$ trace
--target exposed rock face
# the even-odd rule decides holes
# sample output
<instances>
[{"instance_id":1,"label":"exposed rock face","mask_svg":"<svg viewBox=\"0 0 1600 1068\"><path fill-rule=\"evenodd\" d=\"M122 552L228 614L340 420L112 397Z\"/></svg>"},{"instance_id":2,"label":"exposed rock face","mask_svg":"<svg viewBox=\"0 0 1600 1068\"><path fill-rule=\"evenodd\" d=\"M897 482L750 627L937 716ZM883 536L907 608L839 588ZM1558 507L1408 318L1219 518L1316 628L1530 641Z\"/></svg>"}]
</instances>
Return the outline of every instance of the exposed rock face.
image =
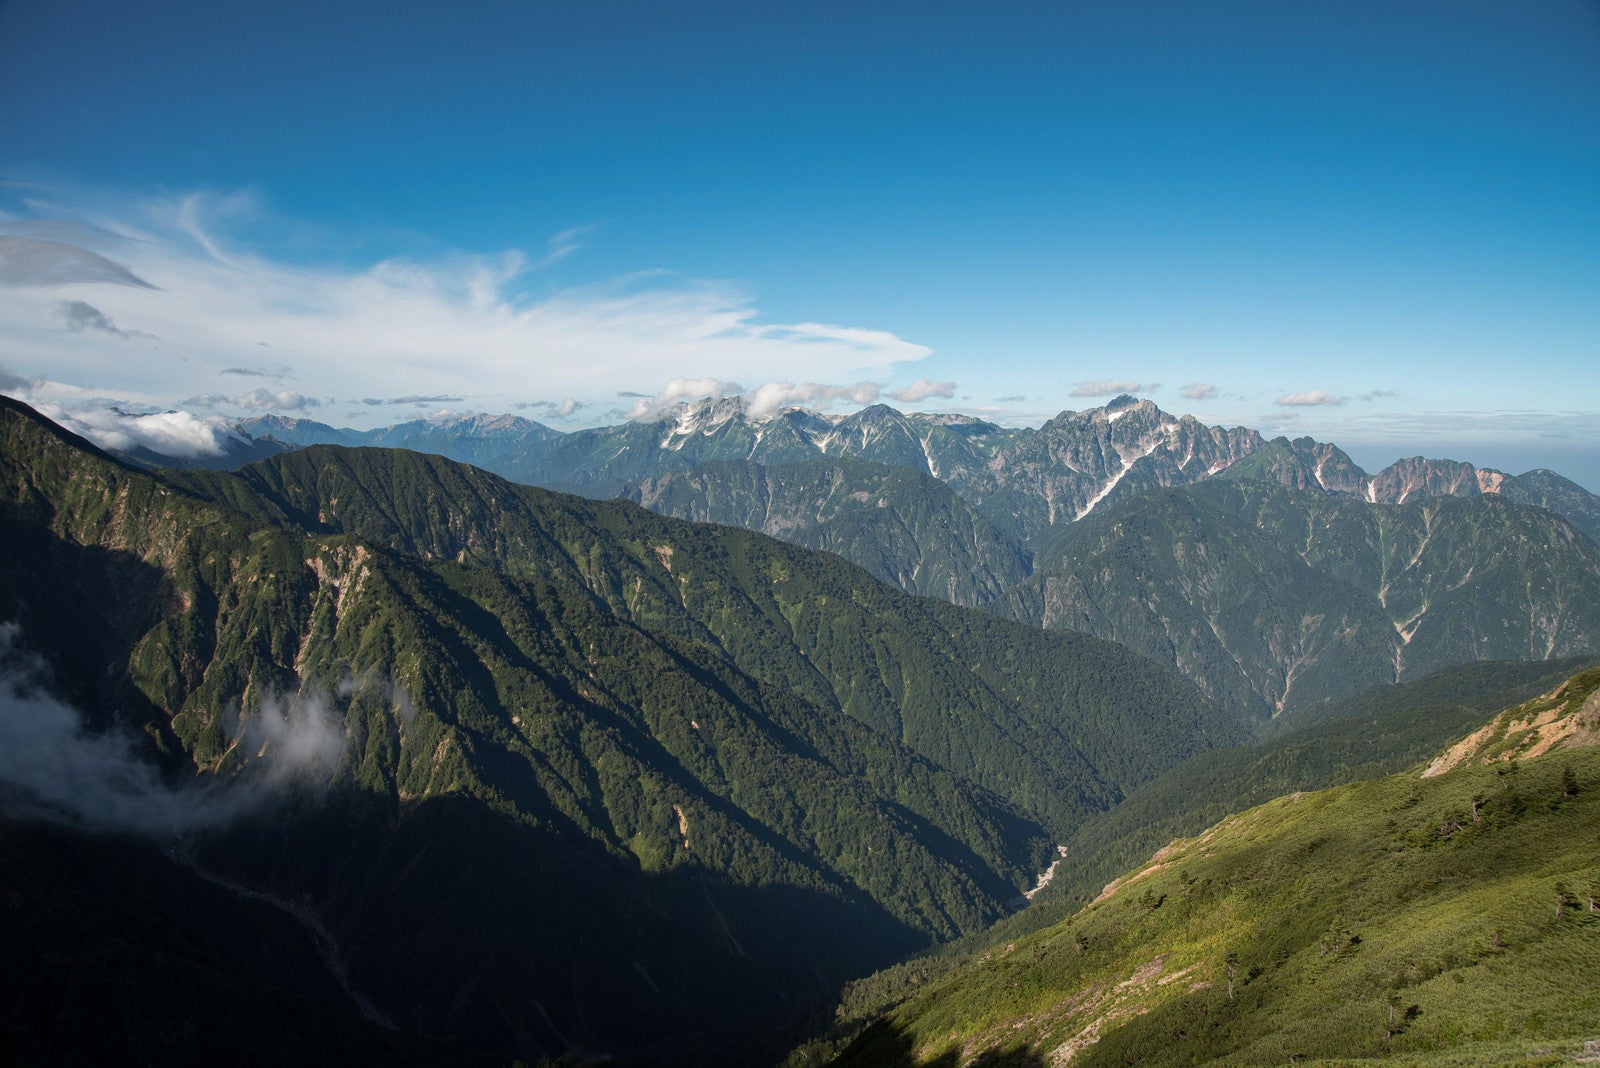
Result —
<instances>
[{"instance_id":1,"label":"exposed rock face","mask_svg":"<svg viewBox=\"0 0 1600 1068\"><path fill-rule=\"evenodd\" d=\"M840 458L802 463L763 465L740 461L709 463L687 471L665 473L642 481L627 496L653 511L686 519L735 525L759 531L804 547L834 552L908 592L972 606L991 603L1031 572L1030 556L942 482L923 471Z\"/></svg>"},{"instance_id":2,"label":"exposed rock face","mask_svg":"<svg viewBox=\"0 0 1600 1068\"><path fill-rule=\"evenodd\" d=\"M1483 764L1531 759L1561 748L1600 744L1600 668L1579 674L1545 695L1502 713L1489 723L1440 754L1422 773L1422 777L1431 777L1467 764Z\"/></svg>"},{"instance_id":3,"label":"exposed rock face","mask_svg":"<svg viewBox=\"0 0 1600 1068\"><path fill-rule=\"evenodd\" d=\"M1256 481L1215 481L1129 500L1071 527L1040 557L1035 575L1011 591L1013 613L1051 627L1079 629L1122 642L1176 668L1216 698L1271 712L1383 683L1412 679L1440 667L1484 659L1539 659L1586 654L1600 648L1600 547L1552 513L1512 505L1496 496L1430 498L1397 507Z\"/></svg>"},{"instance_id":4,"label":"exposed rock face","mask_svg":"<svg viewBox=\"0 0 1600 1068\"><path fill-rule=\"evenodd\" d=\"M841 458L916 469L944 482L1013 542L1038 550L1053 532L1143 490L1192 484L1212 478L1259 479L1382 503L1406 503L1426 497L1495 494L1559 511L1593 538L1600 538L1600 498L1547 471L1514 476L1456 461L1411 457L1369 476L1340 447L1308 438L1265 440L1255 429L1208 426L1191 416L1173 417L1148 400L1123 395L1096 409L1063 412L1036 430L1008 428L960 414L903 413L880 403L846 415L828 415L798 407L755 416L738 396L682 404L654 419L564 433L516 417L483 415L408 423L363 433L275 416L243 421L241 431L301 446L318 443L401 447L436 453L483 467L516 481L605 497L622 494L639 499L641 482L715 462L740 461L769 465Z\"/></svg>"}]
</instances>

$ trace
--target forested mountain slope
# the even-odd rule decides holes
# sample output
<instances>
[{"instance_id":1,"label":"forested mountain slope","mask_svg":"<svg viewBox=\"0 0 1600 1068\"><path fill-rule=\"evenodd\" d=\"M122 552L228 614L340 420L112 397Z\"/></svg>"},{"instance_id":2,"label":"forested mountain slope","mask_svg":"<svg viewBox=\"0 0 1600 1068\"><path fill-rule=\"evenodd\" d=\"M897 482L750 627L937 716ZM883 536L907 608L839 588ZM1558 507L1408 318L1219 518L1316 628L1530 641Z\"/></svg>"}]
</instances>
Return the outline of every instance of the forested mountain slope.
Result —
<instances>
[{"instance_id":1,"label":"forested mountain slope","mask_svg":"<svg viewBox=\"0 0 1600 1068\"><path fill-rule=\"evenodd\" d=\"M1595 641L1582 605L1589 583L1571 580L1571 547L1546 554L1540 520L1482 503L1477 534L1449 547L1456 570L1389 559L1372 580L1370 563L1321 563L1333 536L1312 537L1305 522L1337 522L1341 538L1392 526L1393 506L1466 499L1555 511L1592 542L1600 531L1600 499L1548 470L1514 476L1451 460L1408 458L1370 476L1337 446L1308 438L1268 440L1249 428L1218 428L1164 413L1149 401L1120 396L1102 408L1063 413L1036 429L1009 429L966 416L905 414L880 404L840 417L795 408L756 418L737 397L706 400L649 419L563 434L487 417L445 419L358 434L292 420L249 425L306 440L398 442L480 461L514 480L573 489L594 496L621 494L668 515L736 524L810 548L833 551L905 591L994 610L1027 622L1065 625L1127 644L1178 669L1216 698L1261 715L1464 661L1580 653ZM1104 538L1106 512L1128 507L1141 515L1175 507L1160 493L1218 482L1281 487L1237 489L1240 501L1302 501L1265 512L1164 517L1194 535L1235 545L1229 561L1166 558L1171 546L1119 547ZM1392 555L1418 539L1398 529L1375 553ZM1425 573L1459 589L1408 588ZM1215 513L1226 489L1196 498ZM1444 556L1442 539L1433 542L1432 562ZM1516 562L1510 575L1500 558L1507 550Z\"/></svg>"},{"instance_id":2,"label":"forested mountain slope","mask_svg":"<svg viewBox=\"0 0 1600 1068\"><path fill-rule=\"evenodd\" d=\"M1600 547L1554 514L1491 496L1426 498L1407 505L1384 505L1261 481L1214 480L1184 489L1150 492L1101 511L1064 531L1038 558L1036 573L1011 593L1011 610L1018 618L1097 633L1167 662L1222 702L1271 714L1380 683L1412 679L1443 666L1483 659L1549 659L1600 651Z\"/></svg>"},{"instance_id":3,"label":"forested mountain slope","mask_svg":"<svg viewBox=\"0 0 1600 1068\"><path fill-rule=\"evenodd\" d=\"M971 606L991 603L1031 572L1031 556L934 476L915 468L841 459L764 465L746 461L719 461L646 479L627 493L628 498L661 515L747 527L808 548L830 551L866 569L876 577L907 592Z\"/></svg>"},{"instance_id":4,"label":"forested mountain slope","mask_svg":"<svg viewBox=\"0 0 1600 1068\"><path fill-rule=\"evenodd\" d=\"M1189 753L1239 740L1248 725L1239 714L1211 705L1175 677L1117 645L1075 633L1050 633L929 599L907 598L828 554L806 552L741 529L673 521L624 502L594 502L519 485L433 456L397 451L317 448L288 453L230 476L186 472L179 483L266 518L275 516L362 538L403 552L570 584L636 624L710 646L749 676L847 714L903 742L920 754L1001 794L1051 826L1068 826Z\"/></svg>"},{"instance_id":5,"label":"forested mountain slope","mask_svg":"<svg viewBox=\"0 0 1600 1068\"><path fill-rule=\"evenodd\" d=\"M771 1015L924 943L989 923L1041 866L1054 838L1182 756L1241 736L1243 727L1156 665L1094 638L1052 634L892 591L851 566L744 531L674 522L625 503L599 504L519 486L436 457L382 450L304 449L230 476L195 471L158 478L121 466L22 407L0 408L0 528L10 551L0 572L0 611L15 645L7 662L45 661L5 702L6 725L27 737L44 723L40 694L55 689L99 727L133 728L133 748L117 759L133 794L79 798L8 765L8 802L78 827L153 835L206 875L309 912L337 946L349 983L403 1032L500 1057L622 1053L692 1061L744 1020L770 1036ZM152 1032L139 1055L161 1060L177 1039ZM80 965L59 960L59 982L82 981ZM128 957L148 963L164 951L143 942ZM79 734L55 738L70 763ZM165 780L134 769L159 762Z\"/></svg>"}]
</instances>

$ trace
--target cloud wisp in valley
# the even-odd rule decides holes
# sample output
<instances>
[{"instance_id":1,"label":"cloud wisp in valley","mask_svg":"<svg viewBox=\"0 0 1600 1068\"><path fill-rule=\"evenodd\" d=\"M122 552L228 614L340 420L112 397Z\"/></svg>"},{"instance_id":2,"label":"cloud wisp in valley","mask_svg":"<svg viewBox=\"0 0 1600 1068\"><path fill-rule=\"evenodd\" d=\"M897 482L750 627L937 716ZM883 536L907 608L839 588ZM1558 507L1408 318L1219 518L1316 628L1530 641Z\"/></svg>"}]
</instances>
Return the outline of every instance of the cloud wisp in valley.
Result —
<instances>
[{"instance_id":1,"label":"cloud wisp in valley","mask_svg":"<svg viewBox=\"0 0 1600 1068\"><path fill-rule=\"evenodd\" d=\"M180 785L169 784L136 753L130 739L119 731L87 732L77 712L42 690L39 665L17 649L17 627L9 623L0 627L0 764L0 806L12 814L94 830L169 837L223 826L268 807L290 790L324 788L343 758L347 738L328 695L311 686L291 697L267 697L252 714L231 717L231 739L241 758L242 770L228 778L205 777Z\"/></svg>"}]
</instances>

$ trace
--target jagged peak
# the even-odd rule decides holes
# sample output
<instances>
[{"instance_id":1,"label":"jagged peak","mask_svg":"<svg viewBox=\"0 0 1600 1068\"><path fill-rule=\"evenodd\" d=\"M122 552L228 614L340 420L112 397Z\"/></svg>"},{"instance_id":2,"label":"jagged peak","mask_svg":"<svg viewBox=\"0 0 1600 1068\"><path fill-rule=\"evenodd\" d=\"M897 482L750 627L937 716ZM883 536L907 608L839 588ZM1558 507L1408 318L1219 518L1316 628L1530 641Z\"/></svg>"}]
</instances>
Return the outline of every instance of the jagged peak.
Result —
<instances>
[{"instance_id":1,"label":"jagged peak","mask_svg":"<svg viewBox=\"0 0 1600 1068\"><path fill-rule=\"evenodd\" d=\"M981 439L990 435L1008 433L1006 429L995 423L978 417L959 413L931 413L915 412L906 414L907 422L926 428L939 427L967 439ZM1019 434L1024 431L1011 431L1010 433ZM1033 433L1030 428L1026 433Z\"/></svg>"},{"instance_id":2,"label":"jagged peak","mask_svg":"<svg viewBox=\"0 0 1600 1068\"><path fill-rule=\"evenodd\" d=\"M1177 424L1179 420L1162 410L1150 399L1121 394L1102 407L1079 410L1064 410L1044 424L1040 429L1064 428L1085 424L1114 424L1133 414L1149 417L1154 424L1163 427Z\"/></svg>"},{"instance_id":3,"label":"jagged peak","mask_svg":"<svg viewBox=\"0 0 1600 1068\"><path fill-rule=\"evenodd\" d=\"M903 421L904 417L900 411L884 403L876 403L852 413L846 414L838 419L836 425L851 424L872 427L895 421Z\"/></svg>"},{"instance_id":4,"label":"jagged peak","mask_svg":"<svg viewBox=\"0 0 1600 1068\"><path fill-rule=\"evenodd\" d=\"M453 413L425 421L436 427L462 431L477 435L486 435L507 432L519 432L537 428L544 429L541 424L513 414L494 414L482 412L473 414L459 414Z\"/></svg>"},{"instance_id":5,"label":"jagged peak","mask_svg":"<svg viewBox=\"0 0 1600 1068\"><path fill-rule=\"evenodd\" d=\"M755 424L766 422L765 418L753 418L748 415L746 401L739 395L706 396L697 400L681 402L662 411L656 418L657 423L670 425L669 438L682 436L712 430L733 421Z\"/></svg>"},{"instance_id":6,"label":"jagged peak","mask_svg":"<svg viewBox=\"0 0 1600 1068\"><path fill-rule=\"evenodd\" d=\"M263 430L270 432L292 430L302 423L315 422L281 415L275 413L244 420L237 420L234 425L241 433L253 434Z\"/></svg>"},{"instance_id":7,"label":"jagged peak","mask_svg":"<svg viewBox=\"0 0 1600 1068\"><path fill-rule=\"evenodd\" d=\"M834 427L838 419L832 419L812 409L801 406L792 406L780 410L770 417L771 420L781 420L807 432L828 431Z\"/></svg>"}]
</instances>

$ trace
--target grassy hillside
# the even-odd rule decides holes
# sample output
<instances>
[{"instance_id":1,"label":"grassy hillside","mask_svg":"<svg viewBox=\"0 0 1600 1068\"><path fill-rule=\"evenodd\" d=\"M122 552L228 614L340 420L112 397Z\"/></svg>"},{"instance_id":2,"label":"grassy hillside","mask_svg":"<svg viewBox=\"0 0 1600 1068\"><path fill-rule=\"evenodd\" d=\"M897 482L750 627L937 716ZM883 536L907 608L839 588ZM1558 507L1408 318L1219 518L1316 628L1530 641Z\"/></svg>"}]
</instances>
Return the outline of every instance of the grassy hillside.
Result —
<instances>
[{"instance_id":1,"label":"grassy hillside","mask_svg":"<svg viewBox=\"0 0 1600 1068\"><path fill-rule=\"evenodd\" d=\"M1052 916L1068 905L1075 908L1094 896L1109 881L1173 838L1194 835L1228 815L1294 791L1314 790L1398 772L1428 757L1499 710L1542 693L1593 661L1582 658L1551 662L1493 662L1446 669L1417 682L1376 688L1348 699L1319 706L1307 725L1272 731L1267 739L1245 746L1199 754L1134 791L1122 804L1085 822L1065 843L1067 852L1051 885L1036 898L1030 911ZM1039 923L1026 915L1008 923Z\"/></svg>"},{"instance_id":2,"label":"grassy hillside","mask_svg":"<svg viewBox=\"0 0 1600 1068\"><path fill-rule=\"evenodd\" d=\"M1255 1064L1390 1057L1410 1063L1559 1063L1600 1033L1600 749L1566 748L1534 760L1467 764L1426 779L1417 770L1311 794L1293 794L1227 819L1195 838L1174 841L1069 920L997 948L956 974L935 980L871 1027L839 1060L844 1065L988 1064ZM1561 699L1576 712L1600 682L1600 671L1577 676Z\"/></svg>"}]
</instances>

